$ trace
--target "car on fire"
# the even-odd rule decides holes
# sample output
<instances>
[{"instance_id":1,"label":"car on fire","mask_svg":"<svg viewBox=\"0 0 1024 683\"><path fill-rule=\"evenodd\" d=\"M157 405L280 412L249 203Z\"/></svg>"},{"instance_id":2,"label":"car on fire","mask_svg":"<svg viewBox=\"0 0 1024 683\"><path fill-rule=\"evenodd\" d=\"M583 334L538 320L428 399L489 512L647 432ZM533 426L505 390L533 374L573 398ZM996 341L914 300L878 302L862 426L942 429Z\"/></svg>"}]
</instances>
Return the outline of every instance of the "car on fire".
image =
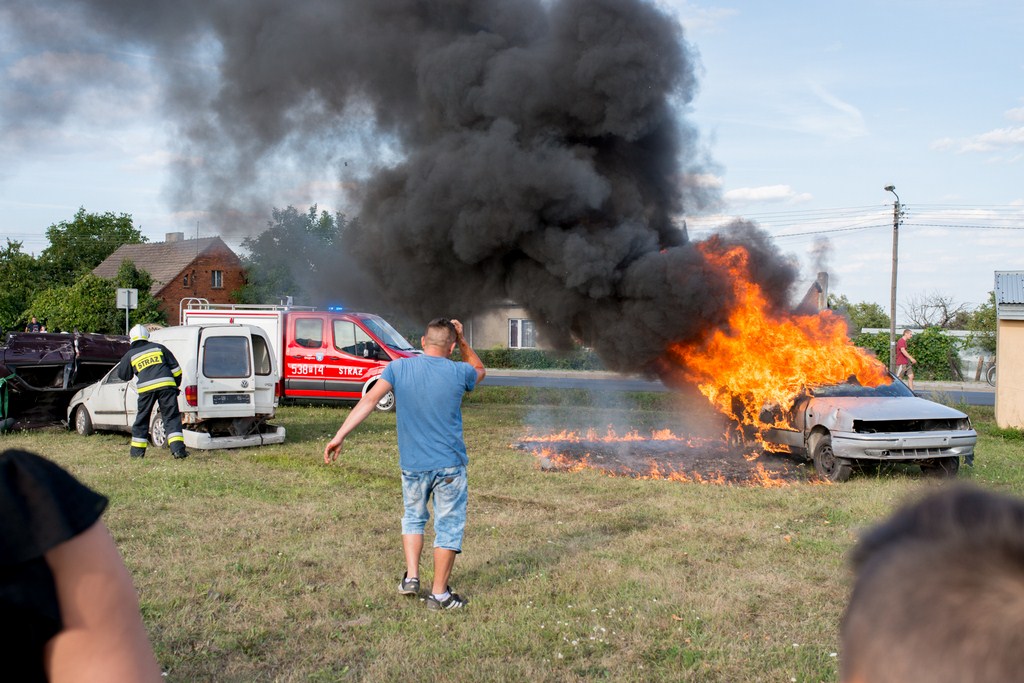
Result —
<instances>
[{"instance_id":1,"label":"car on fire","mask_svg":"<svg viewBox=\"0 0 1024 683\"><path fill-rule=\"evenodd\" d=\"M924 473L942 476L954 476L959 470L961 457L972 460L977 436L968 416L959 410L918 397L901 381L890 375L890 383L873 387L860 385L855 380L806 390L786 416L789 428L772 427L761 435L768 444L811 459L819 476L830 481L840 482L848 480L854 468L893 462L918 464Z\"/></svg>"}]
</instances>

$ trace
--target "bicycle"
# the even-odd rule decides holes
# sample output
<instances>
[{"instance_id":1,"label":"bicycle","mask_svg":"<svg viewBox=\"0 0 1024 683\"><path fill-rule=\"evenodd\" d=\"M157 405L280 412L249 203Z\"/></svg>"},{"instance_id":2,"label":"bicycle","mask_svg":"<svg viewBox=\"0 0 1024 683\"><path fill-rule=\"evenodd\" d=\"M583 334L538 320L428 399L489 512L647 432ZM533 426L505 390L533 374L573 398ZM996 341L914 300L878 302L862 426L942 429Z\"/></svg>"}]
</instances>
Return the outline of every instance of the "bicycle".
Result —
<instances>
[{"instance_id":1,"label":"bicycle","mask_svg":"<svg viewBox=\"0 0 1024 683\"><path fill-rule=\"evenodd\" d=\"M986 372L986 380L990 385L994 387L996 383L996 365L997 364L993 363Z\"/></svg>"}]
</instances>

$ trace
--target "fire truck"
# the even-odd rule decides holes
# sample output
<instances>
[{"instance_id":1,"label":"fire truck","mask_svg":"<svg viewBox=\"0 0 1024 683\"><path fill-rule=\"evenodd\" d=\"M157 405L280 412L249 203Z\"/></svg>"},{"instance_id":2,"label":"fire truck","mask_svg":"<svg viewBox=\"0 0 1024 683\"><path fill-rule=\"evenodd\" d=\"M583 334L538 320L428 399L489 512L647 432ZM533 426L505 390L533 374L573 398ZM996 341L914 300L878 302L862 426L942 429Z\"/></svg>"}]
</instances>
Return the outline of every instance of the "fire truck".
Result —
<instances>
[{"instance_id":1,"label":"fire truck","mask_svg":"<svg viewBox=\"0 0 1024 683\"><path fill-rule=\"evenodd\" d=\"M420 353L385 320L377 315L331 308L324 310L304 306L278 305L213 304L204 299L190 298L181 301L179 318L182 325L211 323L244 324L259 327L268 333L282 371L278 389L281 400L358 401L376 382L388 362ZM395 409L394 392L389 392L376 405L377 410L388 411Z\"/></svg>"}]
</instances>

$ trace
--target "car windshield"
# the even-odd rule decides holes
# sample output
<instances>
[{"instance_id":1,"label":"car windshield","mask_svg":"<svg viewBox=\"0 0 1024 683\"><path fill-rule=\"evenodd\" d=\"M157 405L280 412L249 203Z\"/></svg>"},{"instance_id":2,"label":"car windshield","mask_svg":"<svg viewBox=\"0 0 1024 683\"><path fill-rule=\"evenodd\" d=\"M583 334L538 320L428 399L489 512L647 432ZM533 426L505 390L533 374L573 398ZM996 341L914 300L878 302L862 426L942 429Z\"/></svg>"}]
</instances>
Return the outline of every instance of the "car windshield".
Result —
<instances>
[{"instance_id":1,"label":"car windshield","mask_svg":"<svg viewBox=\"0 0 1024 683\"><path fill-rule=\"evenodd\" d=\"M810 390L811 395L819 397L914 397L913 392L902 382L890 376L890 383L872 387L861 385L853 378L842 384L817 387Z\"/></svg>"},{"instance_id":2,"label":"car windshield","mask_svg":"<svg viewBox=\"0 0 1024 683\"><path fill-rule=\"evenodd\" d=\"M397 350L408 351L414 350L407 340L388 323L383 319L376 316L365 316L362 320L372 333L382 341L389 347Z\"/></svg>"}]
</instances>

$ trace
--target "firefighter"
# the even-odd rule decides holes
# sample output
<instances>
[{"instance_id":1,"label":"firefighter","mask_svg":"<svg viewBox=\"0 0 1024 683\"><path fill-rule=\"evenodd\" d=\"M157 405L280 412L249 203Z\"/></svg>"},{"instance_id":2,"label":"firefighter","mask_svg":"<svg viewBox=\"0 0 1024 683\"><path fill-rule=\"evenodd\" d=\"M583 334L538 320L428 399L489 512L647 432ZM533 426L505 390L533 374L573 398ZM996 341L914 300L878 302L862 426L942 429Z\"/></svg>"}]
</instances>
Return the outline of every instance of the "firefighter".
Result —
<instances>
[{"instance_id":1,"label":"firefighter","mask_svg":"<svg viewBox=\"0 0 1024 683\"><path fill-rule=\"evenodd\" d=\"M117 376L127 382L134 376L138 375L137 388L138 394L137 415L132 430L130 454L132 458L144 458L149 436L149 423L154 404L158 401L167 436L167 442L174 457L179 459L187 457L177 399L182 372L172 353L159 343L149 341L149 332L143 325L136 325L130 331L130 348L118 365Z\"/></svg>"}]
</instances>

